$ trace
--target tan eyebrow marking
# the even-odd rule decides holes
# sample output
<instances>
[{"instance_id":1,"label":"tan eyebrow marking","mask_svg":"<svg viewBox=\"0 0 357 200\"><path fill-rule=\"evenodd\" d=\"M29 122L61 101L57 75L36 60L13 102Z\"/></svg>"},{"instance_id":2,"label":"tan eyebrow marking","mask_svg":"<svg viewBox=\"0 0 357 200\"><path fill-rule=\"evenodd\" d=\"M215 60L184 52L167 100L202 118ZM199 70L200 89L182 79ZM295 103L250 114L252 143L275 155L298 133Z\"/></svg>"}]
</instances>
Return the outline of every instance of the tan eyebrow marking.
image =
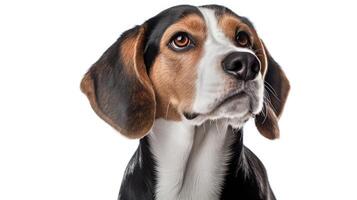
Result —
<instances>
[{"instance_id":1,"label":"tan eyebrow marking","mask_svg":"<svg viewBox=\"0 0 357 200\"><path fill-rule=\"evenodd\" d=\"M167 28L162 37L161 42L168 42L175 33L181 31L187 32L195 37L195 36L200 37L205 35L206 30L206 26L202 17L196 14L190 14L181 19L177 22Z\"/></svg>"}]
</instances>

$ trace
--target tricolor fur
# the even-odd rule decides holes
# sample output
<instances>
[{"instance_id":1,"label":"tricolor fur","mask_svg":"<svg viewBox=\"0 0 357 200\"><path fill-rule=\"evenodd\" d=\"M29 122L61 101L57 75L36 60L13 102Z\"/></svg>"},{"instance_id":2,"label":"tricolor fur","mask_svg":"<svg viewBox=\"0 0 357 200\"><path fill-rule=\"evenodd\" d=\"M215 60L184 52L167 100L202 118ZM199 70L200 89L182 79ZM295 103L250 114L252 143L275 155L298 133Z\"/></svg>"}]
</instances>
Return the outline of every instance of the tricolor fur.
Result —
<instances>
[{"instance_id":1,"label":"tricolor fur","mask_svg":"<svg viewBox=\"0 0 357 200\"><path fill-rule=\"evenodd\" d=\"M289 82L278 64L272 58L250 22L245 18L237 15L225 7L214 5L198 7L183 5L167 9L139 26L125 32L103 55L91 68L85 76L81 84L82 91L87 95L94 110L100 117L128 138L141 138L139 147L129 163L124 176L118 199L122 200L141 199L173 200L196 199L212 200L219 199L275 199L270 187L264 167L257 157L243 145L242 126L254 115L256 125L260 133L267 138L273 139L279 136L278 120L281 115L289 90ZM243 46L237 42L237 34L243 32L250 46ZM188 45L182 47L175 44L176 40Z\"/></svg>"}]
</instances>

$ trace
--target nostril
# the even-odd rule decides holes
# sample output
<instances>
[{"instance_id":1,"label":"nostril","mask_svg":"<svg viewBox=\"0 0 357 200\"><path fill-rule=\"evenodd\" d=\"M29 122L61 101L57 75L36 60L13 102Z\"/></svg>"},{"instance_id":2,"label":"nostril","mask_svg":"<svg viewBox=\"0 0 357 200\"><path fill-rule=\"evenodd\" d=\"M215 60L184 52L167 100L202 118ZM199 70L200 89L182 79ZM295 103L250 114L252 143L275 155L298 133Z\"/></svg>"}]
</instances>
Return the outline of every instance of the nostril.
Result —
<instances>
[{"instance_id":1,"label":"nostril","mask_svg":"<svg viewBox=\"0 0 357 200\"><path fill-rule=\"evenodd\" d=\"M256 78L260 70L260 65L258 61L256 59L255 61L251 61L253 62L251 63L247 75L246 80L252 80Z\"/></svg>"},{"instance_id":2,"label":"nostril","mask_svg":"<svg viewBox=\"0 0 357 200\"><path fill-rule=\"evenodd\" d=\"M251 67L253 73L258 73L260 71L260 67L258 62L254 62Z\"/></svg>"},{"instance_id":3,"label":"nostril","mask_svg":"<svg viewBox=\"0 0 357 200\"><path fill-rule=\"evenodd\" d=\"M243 67L243 65L241 61L239 60L235 60L235 61L228 63L225 64L225 68L227 71L234 72L239 72Z\"/></svg>"},{"instance_id":4,"label":"nostril","mask_svg":"<svg viewBox=\"0 0 357 200\"><path fill-rule=\"evenodd\" d=\"M231 71L237 72L241 70L243 66L242 62L239 60L237 60L233 62Z\"/></svg>"}]
</instances>

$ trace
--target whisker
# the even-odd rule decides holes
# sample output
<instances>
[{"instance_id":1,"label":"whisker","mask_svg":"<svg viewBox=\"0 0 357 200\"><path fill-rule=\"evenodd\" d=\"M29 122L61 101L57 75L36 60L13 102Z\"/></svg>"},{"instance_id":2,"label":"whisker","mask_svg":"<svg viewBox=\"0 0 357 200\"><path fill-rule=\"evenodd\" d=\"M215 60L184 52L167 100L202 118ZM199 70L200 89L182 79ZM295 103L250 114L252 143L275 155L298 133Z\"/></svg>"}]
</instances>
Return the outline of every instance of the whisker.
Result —
<instances>
[{"instance_id":1,"label":"whisker","mask_svg":"<svg viewBox=\"0 0 357 200\"><path fill-rule=\"evenodd\" d=\"M272 93L273 97L276 98L280 103L280 100L274 93L270 88L265 85L266 86L265 89L269 91L268 92Z\"/></svg>"},{"instance_id":2,"label":"whisker","mask_svg":"<svg viewBox=\"0 0 357 200\"><path fill-rule=\"evenodd\" d=\"M264 124L264 123L267 118L267 104L265 100L263 101L264 105L264 109L265 111L264 118L262 124Z\"/></svg>"},{"instance_id":3,"label":"whisker","mask_svg":"<svg viewBox=\"0 0 357 200\"><path fill-rule=\"evenodd\" d=\"M266 91L265 90L265 95L264 96L266 99L269 105L272 107L273 111L277 113L277 110L272 103L271 100L269 93Z\"/></svg>"},{"instance_id":4,"label":"whisker","mask_svg":"<svg viewBox=\"0 0 357 200\"><path fill-rule=\"evenodd\" d=\"M275 90L268 82L264 81L264 85L268 87L265 87L271 92L272 92L276 99L280 101L280 99L279 99L276 91Z\"/></svg>"},{"instance_id":5,"label":"whisker","mask_svg":"<svg viewBox=\"0 0 357 200\"><path fill-rule=\"evenodd\" d=\"M266 106L263 106L261 113L263 116L264 117L266 117ZM263 104L266 105L265 99L263 99Z\"/></svg>"},{"instance_id":6,"label":"whisker","mask_svg":"<svg viewBox=\"0 0 357 200\"><path fill-rule=\"evenodd\" d=\"M273 97L280 102L280 99L275 95L272 93ZM267 92L269 94L269 92L272 92L269 90L269 88L265 88L268 89L265 92ZM267 91L268 90L268 91ZM270 96L270 95L269 95ZM271 99L270 99L271 100Z\"/></svg>"}]
</instances>

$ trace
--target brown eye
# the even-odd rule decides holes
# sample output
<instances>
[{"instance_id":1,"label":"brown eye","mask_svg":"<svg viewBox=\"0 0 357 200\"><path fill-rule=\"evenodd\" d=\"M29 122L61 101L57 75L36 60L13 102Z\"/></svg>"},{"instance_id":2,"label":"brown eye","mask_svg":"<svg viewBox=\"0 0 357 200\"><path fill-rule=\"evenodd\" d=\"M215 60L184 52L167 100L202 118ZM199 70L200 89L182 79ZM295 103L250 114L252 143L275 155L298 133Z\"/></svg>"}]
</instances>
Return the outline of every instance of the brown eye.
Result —
<instances>
[{"instance_id":1,"label":"brown eye","mask_svg":"<svg viewBox=\"0 0 357 200\"><path fill-rule=\"evenodd\" d=\"M181 32L179 33L177 33L171 40L169 44L169 45L173 50L178 51L186 50L193 46L192 42L190 38L187 33Z\"/></svg>"},{"instance_id":2,"label":"brown eye","mask_svg":"<svg viewBox=\"0 0 357 200\"><path fill-rule=\"evenodd\" d=\"M248 34L246 32L242 31L241 31L237 33L236 38L237 45L241 47L250 47L251 45L250 39Z\"/></svg>"}]
</instances>

